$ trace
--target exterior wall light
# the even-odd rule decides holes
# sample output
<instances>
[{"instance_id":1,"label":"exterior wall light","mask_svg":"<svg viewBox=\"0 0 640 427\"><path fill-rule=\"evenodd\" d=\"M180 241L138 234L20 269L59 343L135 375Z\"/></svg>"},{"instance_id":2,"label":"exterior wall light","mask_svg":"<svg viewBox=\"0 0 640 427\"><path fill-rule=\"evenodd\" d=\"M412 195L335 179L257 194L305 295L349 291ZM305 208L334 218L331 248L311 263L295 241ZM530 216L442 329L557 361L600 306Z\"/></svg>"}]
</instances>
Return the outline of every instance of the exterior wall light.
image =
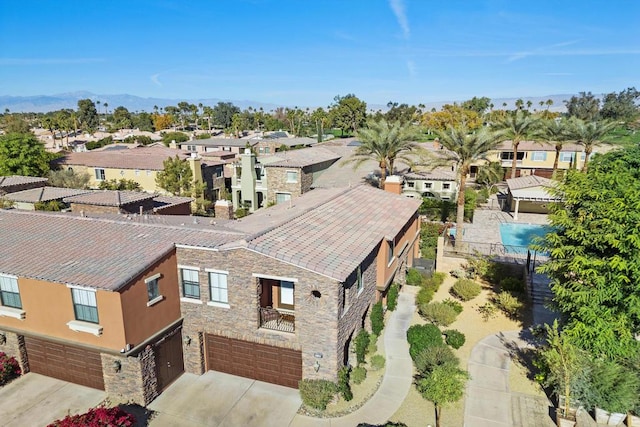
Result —
<instances>
[{"instance_id":1,"label":"exterior wall light","mask_svg":"<svg viewBox=\"0 0 640 427\"><path fill-rule=\"evenodd\" d=\"M186 346L190 346L192 341L192 338L188 335L184 337L184 342Z\"/></svg>"},{"instance_id":2,"label":"exterior wall light","mask_svg":"<svg viewBox=\"0 0 640 427\"><path fill-rule=\"evenodd\" d=\"M318 372L320 368L320 364L318 360L316 360L313 366L313 367L316 373L317 372Z\"/></svg>"},{"instance_id":3,"label":"exterior wall light","mask_svg":"<svg viewBox=\"0 0 640 427\"><path fill-rule=\"evenodd\" d=\"M2 345L6 344L7 338L6 339L6 334L4 333L0 333L0 345Z\"/></svg>"},{"instance_id":4,"label":"exterior wall light","mask_svg":"<svg viewBox=\"0 0 640 427\"><path fill-rule=\"evenodd\" d=\"M121 370L122 366L120 361L119 360L115 360L113 363L113 368L116 373L119 373Z\"/></svg>"}]
</instances>

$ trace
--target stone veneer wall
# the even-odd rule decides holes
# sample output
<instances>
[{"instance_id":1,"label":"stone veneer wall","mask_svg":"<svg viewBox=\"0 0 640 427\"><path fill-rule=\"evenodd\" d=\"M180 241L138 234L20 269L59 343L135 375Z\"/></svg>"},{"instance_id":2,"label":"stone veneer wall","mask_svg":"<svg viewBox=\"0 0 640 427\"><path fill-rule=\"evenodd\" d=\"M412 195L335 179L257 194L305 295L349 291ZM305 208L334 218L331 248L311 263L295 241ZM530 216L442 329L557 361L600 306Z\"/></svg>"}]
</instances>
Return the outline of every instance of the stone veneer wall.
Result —
<instances>
[{"instance_id":1,"label":"stone veneer wall","mask_svg":"<svg viewBox=\"0 0 640 427\"><path fill-rule=\"evenodd\" d=\"M276 193L282 192L286 193L290 193L292 198L298 197L303 193L309 190L313 182L313 175L305 172L300 168L290 167L292 168L280 167L270 167L267 165L265 166L267 179L267 203L276 203ZM296 171L298 175L298 181L294 183L287 182L287 171Z\"/></svg>"},{"instance_id":2,"label":"stone veneer wall","mask_svg":"<svg viewBox=\"0 0 640 427\"><path fill-rule=\"evenodd\" d=\"M338 351L337 326L340 282L254 252L242 249L217 252L204 250L177 248L178 265L188 267L199 267L200 301L190 302L183 300L180 305L183 316L183 337L190 336L191 342L183 341L185 368L187 372L201 374L204 370L204 333L213 334L302 351L303 377L335 379L338 362L343 356ZM295 306L295 333L290 333L260 329L258 316L259 292L258 280L252 273L297 279L294 290ZM206 268L228 271L229 308L211 306L206 303L210 300ZM315 360L314 353L323 353L320 370L316 373L313 367ZM312 295L314 289L322 294L318 299Z\"/></svg>"},{"instance_id":3,"label":"stone veneer wall","mask_svg":"<svg viewBox=\"0 0 640 427\"><path fill-rule=\"evenodd\" d=\"M0 332L6 336L6 342L0 346L0 352L3 352L11 357L15 357L19 364L23 375L29 372L29 368L24 336L12 332L0 330Z\"/></svg>"}]
</instances>

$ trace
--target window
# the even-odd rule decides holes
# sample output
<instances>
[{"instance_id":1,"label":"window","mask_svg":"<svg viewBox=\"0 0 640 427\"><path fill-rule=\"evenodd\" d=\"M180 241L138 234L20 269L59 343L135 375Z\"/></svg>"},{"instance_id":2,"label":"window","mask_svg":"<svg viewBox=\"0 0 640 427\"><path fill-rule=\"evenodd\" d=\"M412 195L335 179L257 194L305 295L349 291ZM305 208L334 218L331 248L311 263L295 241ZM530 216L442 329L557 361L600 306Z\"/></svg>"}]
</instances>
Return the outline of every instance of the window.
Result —
<instances>
[{"instance_id":1,"label":"window","mask_svg":"<svg viewBox=\"0 0 640 427\"><path fill-rule=\"evenodd\" d=\"M151 176L152 173L151 170L146 170L146 174L147 176Z\"/></svg>"},{"instance_id":2,"label":"window","mask_svg":"<svg viewBox=\"0 0 640 427\"><path fill-rule=\"evenodd\" d=\"M415 188L415 182L412 181L408 181L407 184L408 187L411 188Z\"/></svg>"},{"instance_id":3,"label":"window","mask_svg":"<svg viewBox=\"0 0 640 427\"><path fill-rule=\"evenodd\" d=\"M219 272L209 272L210 301L214 302L228 304L228 292L227 273Z\"/></svg>"},{"instance_id":4,"label":"window","mask_svg":"<svg viewBox=\"0 0 640 427\"><path fill-rule=\"evenodd\" d=\"M101 168L96 168L95 171L95 179L99 181L101 181L105 180L105 170Z\"/></svg>"},{"instance_id":5,"label":"window","mask_svg":"<svg viewBox=\"0 0 640 427\"><path fill-rule=\"evenodd\" d=\"M543 151L535 151L532 153L532 157L531 160L534 161L546 161L547 157L547 152Z\"/></svg>"},{"instance_id":6,"label":"window","mask_svg":"<svg viewBox=\"0 0 640 427\"><path fill-rule=\"evenodd\" d=\"M287 281L280 281L278 307L286 309L294 310L294 283Z\"/></svg>"},{"instance_id":7,"label":"window","mask_svg":"<svg viewBox=\"0 0 640 427\"><path fill-rule=\"evenodd\" d=\"M297 183L298 181L298 175L297 171L286 171L286 182L289 183Z\"/></svg>"},{"instance_id":8,"label":"window","mask_svg":"<svg viewBox=\"0 0 640 427\"><path fill-rule=\"evenodd\" d=\"M286 202L291 200L291 194L289 193L276 193L276 204L278 204Z\"/></svg>"},{"instance_id":9,"label":"window","mask_svg":"<svg viewBox=\"0 0 640 427\"><path fill-rule=\"evenodd\" d=\"M357 271L357 288L358 292L361 292L363 290L363 286L362 271L360 266L358 266Z\"/></svg>"},{"instance_id":10,"label":"window","mask_svg":"<svg viewBox=\"0 0 640 427\"><path fill-rule=\"evenodd\" d=\"M197 152L197 149L195 145L187 145L187 151L193 152Z\"/></svg>"},{"instance_id":11,"label":"window","mask_svg":"<svg viewBox=\"0 0 640 427\"><path fill-rule=\"evenodd\" d=\"M140 174L140 170L136 169L135 172L135 176L139 176Z\"/></svg>"},{"instance_id":12,"label":"window","mask_svg":"<svg viewBox=\"0 0 640 427\"><path fill-rule=\"evenodd\" d=\"M76 320L94 323L98 323L98 312L97 308L96 295L95 291L71 288L75 315Z\"/></svg>"},{"instance_id":13,"label":"window","mask_svg":"<svg viewBox=\"0 0 640 427\"><path fill-rule=\"evenodd\" d=\"M449 183L443 183L442 188L444 189L442 190L446 190L450 189L451 184Z\"/></svg>"},{"instance_id":14,"label":"window","mask_svg":"<svg viewBox=\"0 0 640 427\"><path fill-rule=\"evenodd\" d=\"M265 147L264 150L265 154L269 154L270 152L270 147Z\"/></svg>"},{"instance_id":15,"label":"window","mask_svg":"<svg viewBox=\"0 0 640 427\"><path fill-rule=\"evenodd\" d=\"M18 278L5 276L0 276L0 302L3 306L16 308L21 309L22 308L17 279Z\"/></svg>"},{"instance_id":16,"label":"window","mask_svg":"<svg viewBox=\"0 0 640 427\"><path fill-rule=\"evenodd\" d=\"M564 162L572 162L574 157L574 153L572 152L561 152L560 155L559 161Z\"/></svg>"},{"instance_id":17,"label":"window","mask_svg":"<svg viewBox=\"0 0 640 427\"><path fill-rule=\"evenodd\" d=\"M186 298L200 299L200 291L199 282L198 271L193 269L181 269L181 275L183 295Z\"/></svg>"},{"instance_id":18,"label":"window","mask_svg":"<svg viewBox=\"0 0 640 427\"><path fill-rule=\"evenodd\" d=\"M260 154L264 153L264 148L263 147L259 147L259 153L262 153Z\"/></svg>"},{"instance_id":19,"label":"window","mask_svg":"<svg viewBox=\"0 0 640 427\"><path fill-rule=\"evenodd\" d=\"M149 303L153 303L157 301L162 298L159 291L159 283L160 273L146 279L145 280L146 285L147 289L148 299ZM149 304L147 305L153 305Z\"/></svg>"},{"instance_id":20,"label":"window","mask_svg":"<svg viewBox=\"0 0 640 427\"><path fill-rule=\"evenodd\" d=\"M501 152L501 160L513 160L513 152L511 151L507 152ZM524 152L518 152L517 155L517 160L520 161L524 159Z\"/></svg>"},{"instance_id":21,"label":"window","mask_svg":"<svg viewBox=\"0 0 640 427\"><path fill-rule=\"evenodd\" d=\"M425 189L428 189L432 188L432 183L430 182L426 182L424 183L423 184Z\"/></svg>"},{"instance_id":22,"label":"window","mask_svg":"<svg viewBox=\"0 0 640 427\"><path fill-rule=\"evenodd\" d=\"M392 241L387 241L388 251L388 265L389 263L390 265L394 258L395 243L391 240Z\"/></svg>"}]
</instances>

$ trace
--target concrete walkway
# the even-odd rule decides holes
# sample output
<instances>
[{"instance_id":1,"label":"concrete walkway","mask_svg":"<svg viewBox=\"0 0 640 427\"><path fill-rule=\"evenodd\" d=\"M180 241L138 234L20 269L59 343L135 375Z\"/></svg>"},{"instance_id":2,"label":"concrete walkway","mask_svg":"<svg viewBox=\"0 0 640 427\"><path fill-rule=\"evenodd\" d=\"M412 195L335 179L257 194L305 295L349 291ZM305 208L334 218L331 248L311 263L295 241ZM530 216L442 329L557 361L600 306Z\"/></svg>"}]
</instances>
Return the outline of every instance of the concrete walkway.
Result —
<instances>
[{"instance_id":1,"label":"concrete walkway","mask_svg":"<svg viewBox=\"0 0 640 427\"><path fill-rule=\"evenodd\" d=\"M399 296L397 309L392 313L385 327L383 338L385 347L386 369L381 385L373 397L357 410L345 416L334 418L317 418L297 414L289 425L295 427L319 426L324 427L356 427L359 423L382 424L387 422L400 407L409 391L413 380L413 363L409 355L409 347L406 337L406 332L411 323L415 308L415 295L418 291L417 287L404 286Z\"/></svg>"},{"instance_id":2,"label":"concrete walkway","mask_svg":"<svg viewBox=\"0 0 640 427\"><path fill-rule=\"evenodd\" d=\"M465 407L465 426L472 427L553 427L555 424L549 416L549 401L536 396L526 395L519 393L512 393L509 386L510 353L514 347L525 348L531 346L520 338L521 331L508 331L488 336L478 343L472 350L468 364L468 370L471 378L467 384Z\"/></svg>"}]
</instances>

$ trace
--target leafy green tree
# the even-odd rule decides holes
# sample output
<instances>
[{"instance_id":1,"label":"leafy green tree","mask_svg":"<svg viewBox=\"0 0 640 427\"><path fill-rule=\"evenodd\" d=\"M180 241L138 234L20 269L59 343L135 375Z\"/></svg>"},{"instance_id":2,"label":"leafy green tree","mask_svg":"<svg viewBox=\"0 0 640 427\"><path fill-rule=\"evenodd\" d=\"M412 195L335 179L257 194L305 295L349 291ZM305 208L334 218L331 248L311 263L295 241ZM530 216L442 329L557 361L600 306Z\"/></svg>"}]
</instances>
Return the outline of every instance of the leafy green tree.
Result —
<instances>
[{"instance_id":1,"label":"leafy green tree","mask_svg":"<svg viewBox=\"0 0 640 427\"><path fill-rule=\"evenodd\" d=\"M179 196L191 196L193 187L193 174L191 169L187 160L180 159L176 154L175 158L168 158L163 163L163 171L159 172L156 177L156 181L157 185L174 195Z\"/></svg>"},{"instance_id":2,"label":"leafy green tree","mask_svg":"<svg viewBox=\"0 0 640 427\"><path fill-rule=\"evenodd\" d=\"M591 121L587 122L576 118L569 120L566 132L567 139L571 140L583 145L585 152L585 160L582 167L582 172L587 170L589 160L595 146L609 143L606 139L607 135L613 130L616 124L612 122L600 121Z\"/></svg>"},{"instance_id":3,"label":"leafy green tree","mask_svg":"<svg viewBox=\"0 0 640 427\"><path fill-rule=\"evenodd\" d=\"M536 121L528 113L520 111L516 111L495 123L493 128L499 132L497 134L500 142L505 141L511 141L513 151L513 155L511 171L511 178L516 178L517 162L517 158L519 143L524 140L531 139L534 133L536 125Z\"/></svg>"},{"instance_id":4,"label":"leafy green tree","mask_svg":"<svg viewBox=\"0 0 640 427\"><path fill-rule=\"evenodd\" d=\"M131 191L141 191L141 187L139 183L133 180L123 178L119 180L113 179L107 180L100 182L99 189L108 190L117 190L124 191L122 190Z\"/></svg>"},{"instance_id":5,"label":"leafy green tree","mask_svg":"<svg viewBox=\"0 0 640 427\"><path fill-rule=\"evenodd\" d=\"M483 123L482 119L476 111L466 109L458 105L445 104L440 111L434 111L423 114L420 122L431 131L445 131L451 127L459 127L463 126L471 130L479 129Z\"/></svg>"},{"instance_id":6,"label":"leafy green tree","mask_svg":"<svg viewBox=\"0 0 640 427\"><path fill-rule=\"evenodd\" d=\"M457 200L456 233L456 239L460 241L464 238L463 229L464 225L465 189L467 176L469 175L471 164L476 163L481 160L488 161L487 154L497 146L497 138L495 134L486 128L482 128L472 133L465 127L451 128L445 132L438 132L439 143L446 149L434 162L435 165L450 165L453 161L457 166L458 180L459 184Z\"/></svg>"},{"instance_id":7,"label":"leafy green tree","mask_svg":"<svg viewBox=\"0 0 640 427\"><path fill-rule=\"evenodd\" d=\"M62 169L60 170L51 170L48 175L48 184L52 186L57 187L80 189L85 189L89 188L89 183L91 179L90 175L87 173L77 173L70 169Z\"/></svg>"},{"instance_id":8,"label":"leafy green tree","mask_svg":"<svg viewBox=\"0 0 640 427\"><path fill-rule=\"evenodd\" d=\"M1 127L4 132L9 133L30 133L30 127L27 121L22 117L16 114L6 114L3 118Z\"/></svg>"},{"instance_id":9,"label":"leafy green tree","mask_svg":"<svg viewBox=\"0 0 640 427\"><path fill-rule=\"evenodd\" d=\"M49 162L52 160L53 156L45 150L44 146L32 133L9 133L4 135L0 135L0 175L44 176L47 174L50 169Z\"/></svg>"},{"instance_id":10,"label":"leafy green tree","mask_svg":"<svg viewBox=\"0 0 640 427\"><path fill-rule=\"evenodd\" d=\"M481 117L489 108L491 103L491 99L487 97L481 97L479 98L474 96L471 100L465 101L461 104L462 108L476 112Z\"/></svg>"},{"instance_id":11,"label":"leafy green tree","mask_svg":"<svg viewBox=\"0 0 640 427\"><path fill-rule=\"evenodd\" d=\"M380 170L380 188L384 188L384 184L388 172L393 173L394 164L396 160L404 160L411 164L415 160L410 154L419 154L423 151L419 144L414 142L417 136L417 130L410 124L403 124L399 122L390 123L383 119L379 121L368 120L366 127L362 128L358 131L358 138L361 143L350 158L342 163L354 163L354 168L358 167L367 160L374 160L378 163Z\"/></svg>"},{"instance_id":12,"label":"leafy green tree","mask_svg":"<svg viewBox=\"0 0 640 427\"><path fill-rule=\"evenodd\" d=\"M600 111L600 116L606 120L620 120L628 122L632 121L640 115L640 108L637 104L638 100L640 100L640 93L633 86L627 89L618 93L614 92L607 94L604 98L602 107Z\"/></svg>"},{"instance_id":13,"label":"leafy green tree","mask_svg":"<svg viewBox=\"0 0 640 427\"><path fill-rule=\"evenodd\" d=\"M355 134L359 127L364 123L366 116L366 103L358 98L353 94L348 94L344 96L337 95L334 99L334 103L330 108L329 114L334 125L340 128L343 136L345 129L350 131L351 134Z\"/></svg>"},{"instance_id":14,"label":"leafy green tree","mask_svg":"<svg viewBox=\"0 0 640 427\"><path fill-rule=\"evenodd\" d=\"M240 109L236 106L229 102L218 102L218 104L212 108L213 113L212 118L213 124L218 128L224 129L228 129L232 127L232 122L234 114L241 113Z\"/></svg>"},{"instance_id":15,"label":"leafy green tree","mask_svg":"<svg viewBox=\"0 0 640 427\"><path fill-rule=\"evenodd\" d=\"M495 184L503 180L505 172L500 162L490 162L479 167L476 177L476 183L482 185L486 187L490 187Z\"/></svg>"},{"instance_id":16,"label":"leafy green tree","mask_svg":"<svg viewBox=\"0 0 640 427\"><path fill-rule=\"evenodd\" d=\"M78 107L78 111L77 115L78 119L81 129L87 132L92 133L98 128L99 124L99 118L98 113L96 107L94 103L91 99L82 99L77 102Z\"/></svg>"},{"instance_id":17,"label":"leafy green tree","mask_svg":"<svg viewBox=\"0 0 640 427\"><path fill-rule=\"evenodd\" d=\"M138 129L141 131L153 132L154 128L152 117L149 113L141 112L132 117L133 127Z\"/></svg>"},{"instance_id":18,"label":"leafy green tree","mask_svg":"<svg viewBox=\"0 0 640 427\"><path fill-rule=\"evenodd\" d=\"M466 382L469 377L468 373L454 365L448 364L444 364L436 366L430 374L426 377L418 380L417 387L423 398L433 402L435 409L436 427L441 427L441 415L442 407L447 404L456 402L463 397Z\"/></svg>"},{"instance_id":19,"label":"leafy green tree","mask_svg":"<svg viewBox=\"0 0 640 427\"><path fill-rule=\"evenodd\" d=\"M117 129L128 129L132 128L133 124L131 115L127 108L122 106L118 106L112 113L114 125Z\"/></svg>"},{"instance_id":20,"label":"leafy green tree","mask_svg":"<svg viewBox=\"0 0 640 427\"><path fill-rule=\"evenodd\" d=\"M418 107L414 106L410 106L406 103L400 104L391 101L386 104L389 109L384 115L385 119L390 122L395 122L412 123L419 119L422 114L422 110Z\"/></svg>"},{"instance_id":21,"label":"leafy green tree","mask_svg":"<svg viewBox=\"0 0 640 427\"><path fill-rule=\"evenodd\" d=\"M557 189L557 194L562 200L549 215L551 230L536 248L550 253L551 259L539 269L551 278L551 287L554 294L553 303L566 321L564 331L576 344L596 357L618 358L632 356L640 350L640 342L634 338L640 331L640 264L640 233L637 228L640 223L640 146L609 152L594 159L586 173L570 171Z\"/></svg>"},{"instance_id":22,"label":"leafy green tree","mask_svg":"<svg viewBox=\"0 0 640 427\"><path fill-rule=\"evenodd\" d=\"M163 143L168 146L172 141L174 141L179 144L179 143L188 141L190 137L186 134L182 132L170 132L165 134L164 134L162 138Z\"/></svg>"},{"instance_id":23,"label":"leafy green tree","mask_svg":"<svg viewBox=\"0 0 640 427\"><path fill-rule=\"evenodd\" d=\"M594 96L591 92L580 92L578 96L572 96L568 101L564 101L567 111L567 115L570 117L574 117L578 119L588 121L597 119L599 115L600 105L600 100Z\"/></svg>"}]
</instances>

